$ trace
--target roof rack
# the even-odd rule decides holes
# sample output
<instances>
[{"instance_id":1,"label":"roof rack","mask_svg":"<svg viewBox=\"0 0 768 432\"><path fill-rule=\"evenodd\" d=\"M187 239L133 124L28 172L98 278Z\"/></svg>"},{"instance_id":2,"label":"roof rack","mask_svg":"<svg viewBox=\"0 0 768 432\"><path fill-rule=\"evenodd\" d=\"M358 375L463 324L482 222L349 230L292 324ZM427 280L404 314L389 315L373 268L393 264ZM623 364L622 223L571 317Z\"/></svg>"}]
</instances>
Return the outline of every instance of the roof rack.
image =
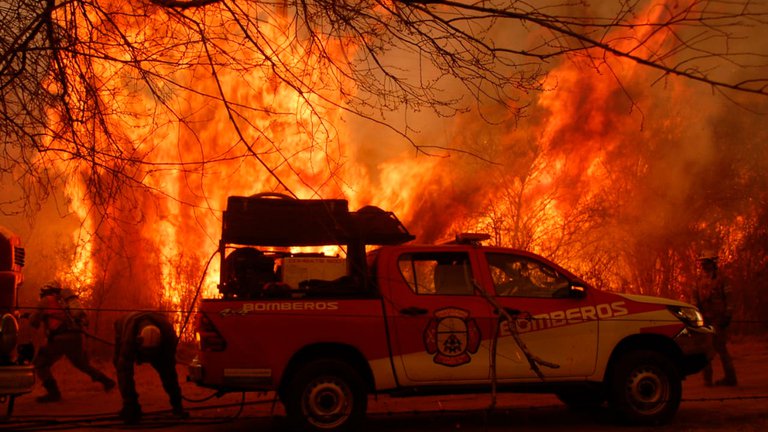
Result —
<instances>
[{"instance_id":1,"label":"roof rack","mask_svg":"<svg viewBox=\"0 0 768 432\"><path fill-rule=\"evenodd\" d=\"M457 233L454 240L449 241L443 244L448 244L467 245L478 246L482 245L482 242L490 239L492 237L488 234L482 233Z\"/></svg>"}]
</instances>

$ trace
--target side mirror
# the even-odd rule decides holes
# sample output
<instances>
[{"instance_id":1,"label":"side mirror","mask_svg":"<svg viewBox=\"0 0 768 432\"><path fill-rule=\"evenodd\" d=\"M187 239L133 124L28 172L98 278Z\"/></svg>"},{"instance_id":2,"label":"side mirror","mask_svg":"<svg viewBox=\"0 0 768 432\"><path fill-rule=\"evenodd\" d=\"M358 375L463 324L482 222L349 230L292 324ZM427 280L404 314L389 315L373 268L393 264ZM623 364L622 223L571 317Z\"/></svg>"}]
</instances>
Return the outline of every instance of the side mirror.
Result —
<instances>
[{"instance_id":1,"label":"side mirror","mask_svg":"<svg viewBox=\"0 0 768 432\"><path fill-rule=\"evenodd\" d=\"M570 285L569 297L577 299L582 299L586 297L586 288L580 285Z\"/></svg>"}]
</instances>

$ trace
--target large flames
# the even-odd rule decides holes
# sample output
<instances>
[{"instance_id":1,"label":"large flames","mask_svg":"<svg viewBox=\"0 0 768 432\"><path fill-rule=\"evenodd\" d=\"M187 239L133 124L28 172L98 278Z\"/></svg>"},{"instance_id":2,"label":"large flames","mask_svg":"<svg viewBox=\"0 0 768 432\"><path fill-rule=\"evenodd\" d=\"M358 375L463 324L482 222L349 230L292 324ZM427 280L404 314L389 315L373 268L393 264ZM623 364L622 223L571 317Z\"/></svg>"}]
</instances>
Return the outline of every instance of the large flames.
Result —
<instances>
[{"instance_id":1,"label":"large flames","mask_svg":"<svg viewBox=\"0 0 768 432\"><path fill-rule=\"evenodd\" d=\"M195 289L204 264L216 247L221 228L221 212L228 196L284 189L282 182L300 197L336 197L344 195L347 165L343 125L339 120L343 88L331 88L325 77L321 53L302 49L300 44L290 43L292 27L277 12L257 31L270 51L279 53L284 64L279 72L269 60L271 52L258 53L230 40L233 29L219 23L217 14L201 12L197 18L209 29L209 37L219 44L218 53L201 44L166 50L175 57L188 68L166 68L161 61L150 66L156 77L143 82L134 69L112 59L131 58L118 42L105 58L94 62L98 77L104 77L100 96L117 113L109 119L118 136L97 136L96 147L107 149L117 140L119 148L126 156L111 167L84 167L80 175L71 177L66 190L73 211L83 223L75 238L79 247L72 267L59 276L85 288L97 280L114 285L137 284L121 289L129 303L152 307L158 301L170 307L181 307ZM96 27L107 29L119 28L139 46L149 41L157 48L175 46L175 38L187 30L177 22L170 26L166 10L159 8L140 20L126 13L123 22L97 22ZM148 186L152 191L136 190L129 183L120 191L85 186L112 168ZM280 80L279 73L304 73L303 81L316 92L298 92ZM203 283L209 295L215 291L218 270L214 259ZM329 42L322 48L333 59L354 49ZM212 74L211 63L235 62L252 67L221 69ZM116 34L103 32L103 39L118 39ZM127 13L133 7L126 2L122 6ZM333 103L322 103L321 98L329 98ZM158 299L149 292L162 292ZM183 87L170 87L171 83L180 83ZM167 75L171 80L157 79Z\"/></svg>"},{"instance_id":2,"label":"large flames","mask_svg":"<svg viewBox=\"0 0 768 432\"><path fill-rule=\"evenodd\" d=\"M492 233L496 243L537 251L611 284L639 287L644 282L627 277L628 255L641 261L646 244L626 232L631 227L640 233L668 232L669 225L688 223L674 220L674 208L648 204L656 192L670 195L660 202L677 204L688 185L671 173L680 166L655 166L652 159L664 154L664 147L685 139L684 118L691 110L673 103L692 96L672 83L649 100L649 91L637 91L634 82L646 87L653 73L628 60L609 58L595 70L595 58L576 59L553 70L527 125L494 127L466 115L435 126L450 132L425 136L444 140L445 148L459 148L475 155L436 151L434 156L381 143L376 152L365 153L357 140L365 134L352 130L344 109L347 94L354 91L354 82L325 79L337 71L321 57L320 48L336 63L354 55L355 47L331 40L297 43L294 25L276 9L255 32L265 53L238 42L244 30L223 22L213 8L200 11L196 19L208 29L209 41L177 47L175 43L190 31L181 21L168 19L168 10L158 8L136 17L126 12L119 22L98 22L101 16L89 16L104 31L98 35L114 50L92 64L102 79L100 101L115 111L109 127L120 134L96 137L95 147L113 148L115 141L124 157L111 166L82 166L66 186L71 208L82 223L74 241L80 246L72 264L59 275L80 287L98 305L111 302L97 297L119 292L123 307L188 308L209 256L216 251L221 228L221 212L228 196L270 191L293 193L301 198L348 198L353 209L370 203L395 212L422 241L435 241L459 231L480 230ZM141 46L157 49L159 60L148 67L154 76L138 76L113 29L118 28ZM616 35L617 44L643 40L650 50L665 43L661 32L649 39L640 34ZM217 260L213 260L203 283L207 295L215 295L218 275ZM280 74L298 74L311 93L285 84ZM643 190L636 185L656 168L658 182ZM187 67L165 66L161 56L170 56ZM120 171L120 187L108 179L110 170ZM608 273L597 274L607 260L618 264ZM212 64L234 62L243 68L212 68ZM623 241L635 255L610 247ZM148 192L123 179L130 178L150 187ZM681 162L695 165L698 149ZM651 111L665 105L665 119ZM269 61L279 51L282 65ZM133 5L115 3L129 12Z\"/></svg>"}]
</instances>

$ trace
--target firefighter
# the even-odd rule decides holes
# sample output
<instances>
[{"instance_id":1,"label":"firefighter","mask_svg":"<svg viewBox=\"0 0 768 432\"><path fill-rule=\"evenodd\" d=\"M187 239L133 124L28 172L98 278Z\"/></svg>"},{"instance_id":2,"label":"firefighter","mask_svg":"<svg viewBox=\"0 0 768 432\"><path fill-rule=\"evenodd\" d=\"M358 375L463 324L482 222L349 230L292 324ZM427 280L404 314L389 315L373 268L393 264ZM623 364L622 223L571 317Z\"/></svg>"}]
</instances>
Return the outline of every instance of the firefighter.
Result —
<instances>
[{"instance_id":1,"label":"firefighter","mask_svg":"<svg viewBox=\"0 0 768 432\"><path fill-rule=\"evenodd\" d=\"M115 346L114 363L117 373L119 388L124 403L119 417L127 424L135 424L139 422L142 415L134 380L134 364L149 363L158 373L165 391L169 397L173 415L180 418L189 417L182 407L182 396L176 369L176 353L178 338L172 325L164 315L148 311L138 311L127 314L115 321Z\"/></svg>"},{"instance_id":2,"label":"firefighter","mask_svg":"<svg viewBox=\"0 0 768 432\"><path fill-rule=\"evenodd\" d=\"M47 393L37 398L37 402L42 403L55 402L61 400L61 394L57 383L51 371L51 367L63 356L67 357L73 366L91 377L94 382L98 382L102 384L104 391L108 392L115 387L115 382L91 364L84 348L84 337L83 328L88 325L85 313L80 307L76 310L68 307L66 301L77 297L70 290L62 288L58 282L50 282L41 288L40 295L40 301L36 310L29 318L31 327L38 329L43 324L47 337L46 343L39 350L33 362L36 373Z\"/></svg>"},{"instance_id":3,"label":"firefighter","mask_svg":"<svg viewBox=\"0 0 768 432\"><path fill-rule=\"evenodd\" d=\"M725 376L722 380L715 381L714 385L735 386L737 382L736 374L731 357L727 348L728 331L732 318L732 306L730 300L730 288L724 277L718 273L717 254L710 252L705 252L699 256L700 270L694 292L694 302L701 311L706 322L714 327L715 331L713 343L716 355L720 357ZM710 362L703 371L705 386L713 385L713 370Z\"/></svg>"}]
</instances>

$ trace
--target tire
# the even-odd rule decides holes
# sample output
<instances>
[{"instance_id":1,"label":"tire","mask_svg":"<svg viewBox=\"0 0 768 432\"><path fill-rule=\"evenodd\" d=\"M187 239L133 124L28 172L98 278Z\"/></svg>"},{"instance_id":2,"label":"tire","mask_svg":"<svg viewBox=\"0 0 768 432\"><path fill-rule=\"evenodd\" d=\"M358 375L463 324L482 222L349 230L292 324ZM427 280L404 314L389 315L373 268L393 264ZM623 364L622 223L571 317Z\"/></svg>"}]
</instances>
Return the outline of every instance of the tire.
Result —
<instances>
[{"instance_id":1,"label":"tire","mask_svg":"<svg viewBox=\"0 0 768 432\"><path fill-rule=\"evenodd\" d=\"M667 355L654 351L639 350L627 352L618 358L611 371L609 387L609 401L612 407L622 420L635 424L656 425L668 422L676 413L680 403L682 394L682 385L680 375L675 365Z\"/></svg>"},{"instance_id":2,"label":"tire","mask_svg":"<svg viewBox=\"0 0 768 432\"><path fill-rule=\"evenodd\" d=\"M605 393L601 390L589 388L577 389L561 391L557 392L556 395L558 399L571 409L576 410L588 410L598 408L606 401Z\"/></svg>"},{"instance_id":3,"label":"tire","mask_svg":"<svg viewBox=\"0 0 768 432\"><path fill-rule=\"evenodd\" d=\"M17 343L19 326L15 316L9 313L7 314L3 314L0 318L0 362L4 363L9 362L12 360Z\"/></svg>"},{"instance_id":4,"label":"tire","mask_svg":"<svg viewBox=\"0 0 768 432\"><path fill-rule=\"evenodd\" d=\"M297 372L286 389L284 402L289 423L295 429L306 431L356 431L364 419L367 408L367 395L365 383L355 369L343 361L331 359L322 359L309 362Z\"/></svg>"}]
</instances>

